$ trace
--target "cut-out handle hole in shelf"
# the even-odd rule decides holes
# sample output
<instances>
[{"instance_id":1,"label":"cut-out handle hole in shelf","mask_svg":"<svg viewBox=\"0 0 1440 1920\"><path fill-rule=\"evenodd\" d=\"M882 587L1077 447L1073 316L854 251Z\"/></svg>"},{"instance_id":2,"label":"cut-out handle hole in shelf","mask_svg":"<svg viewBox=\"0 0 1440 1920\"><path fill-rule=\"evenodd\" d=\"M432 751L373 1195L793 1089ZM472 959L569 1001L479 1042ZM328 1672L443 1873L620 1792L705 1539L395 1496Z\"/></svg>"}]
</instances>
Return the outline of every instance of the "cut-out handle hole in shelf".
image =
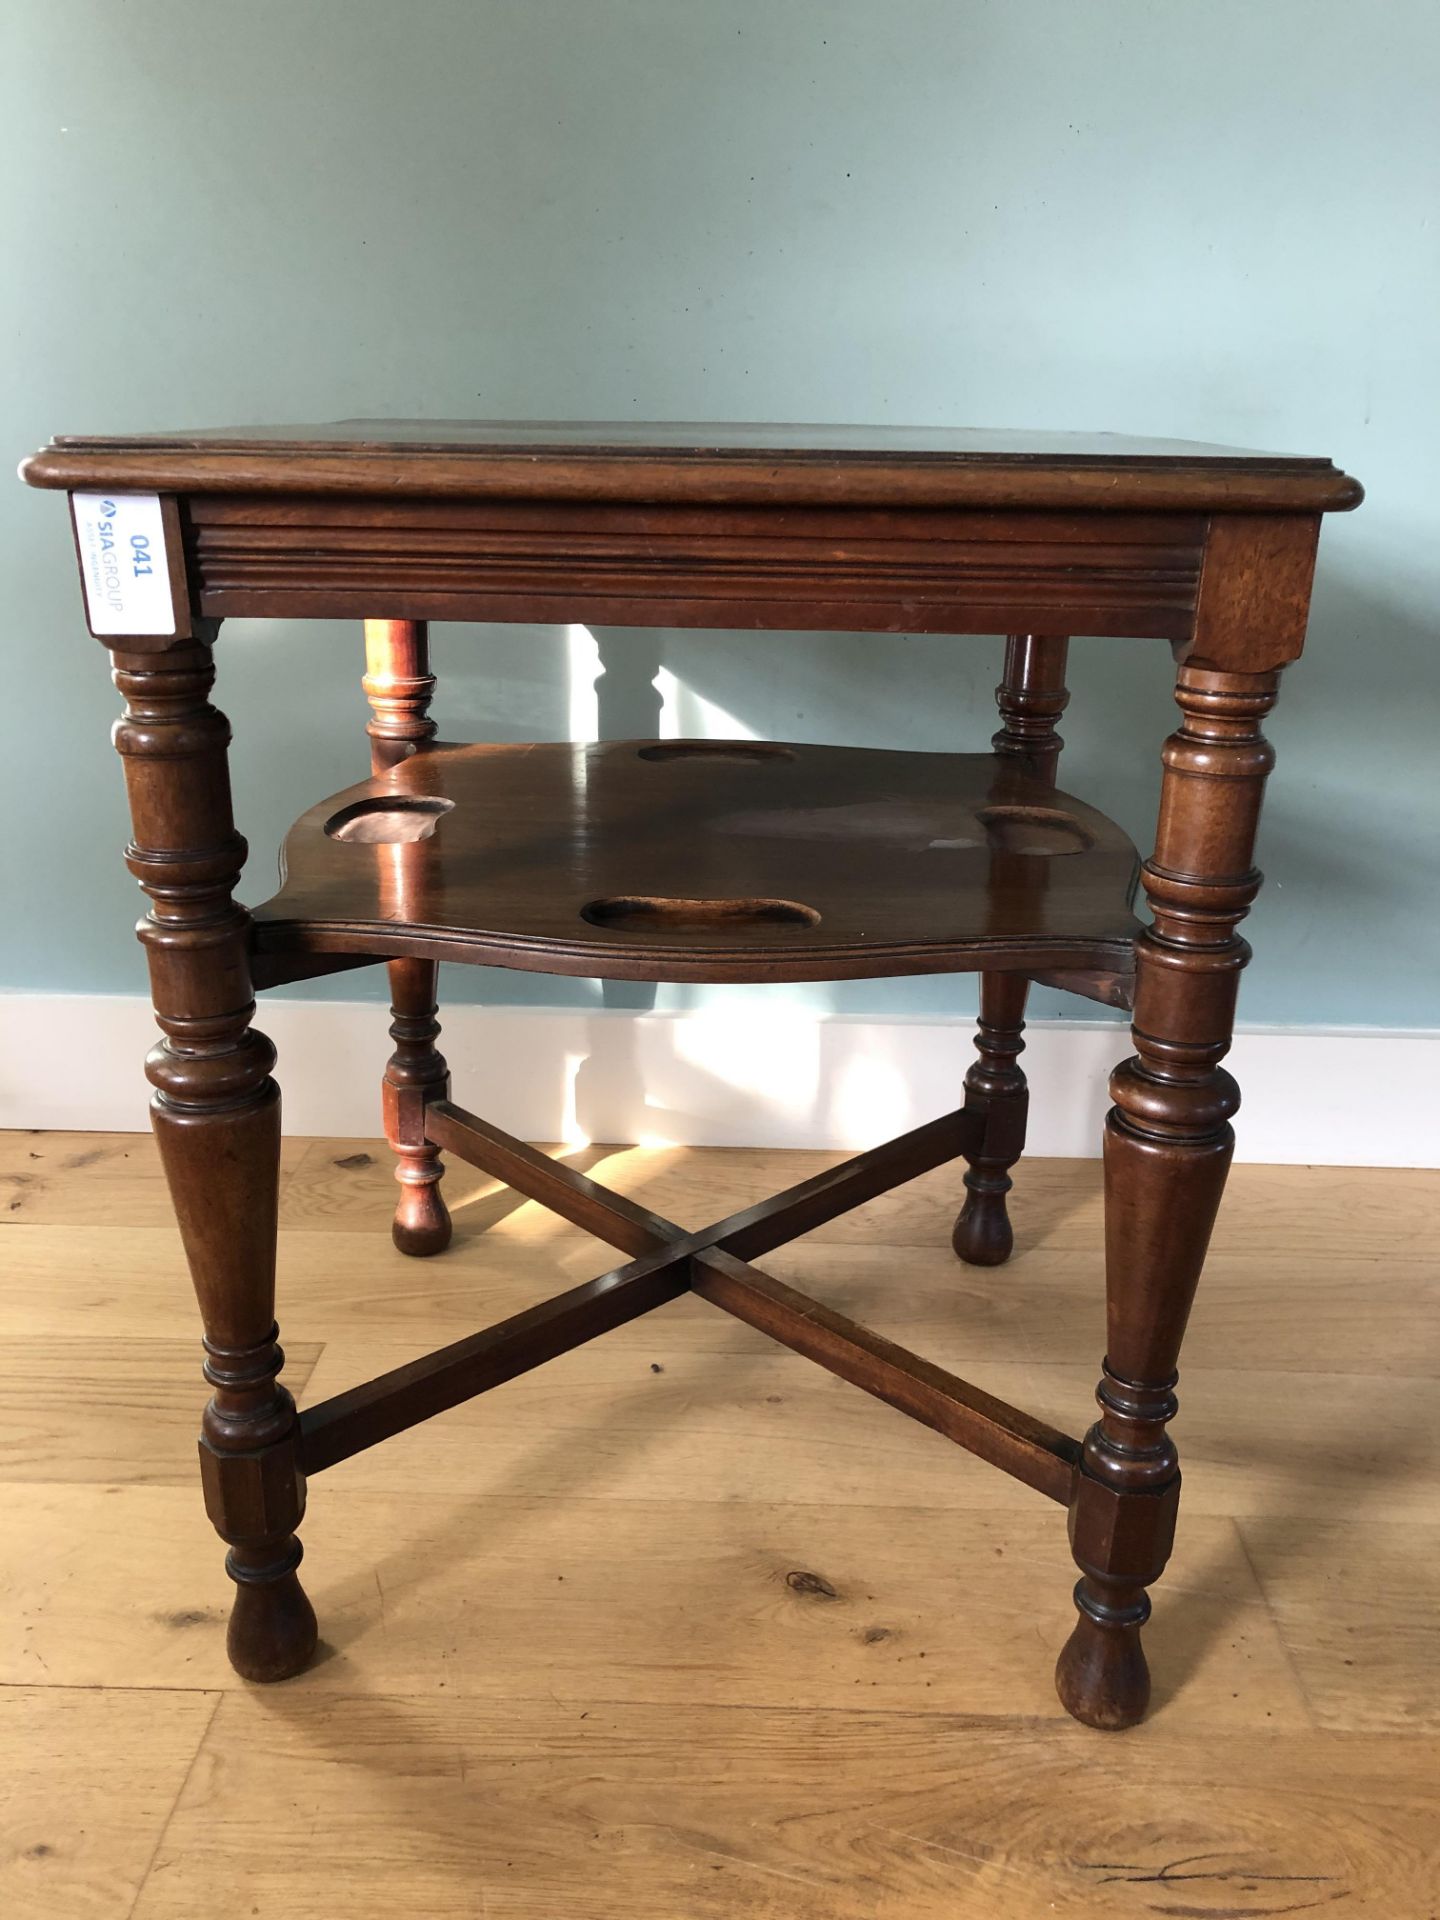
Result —
<instances>
[{"instance_id":1,"label":"cut-out handle hole in shelf","mask_svg":"<svg viewBox=\"0 0 1440 1920\"><path fill-rule=\"evenodd\" d=\"M401 844L419 841L432 836L440 819L453 808L455 803L449 799L427 796L390 795L365 799L343 809L325 822L325 832L330 838L349 844Z\"/></svg>"},{"instance_id":2,"label":"cut-out handle hole in shelf","mask_svg":"<svg viewBox=\"0 0 1440 1920\"><path fill-rule=\"evenodd\" d=\"M772 926L811 927L819 924L822 915L809 905L782 899L709 899L654 896L611 896L592 901L581 909L581 918L593 925L612 930L646 933L711 932L721 935L740 934L749 929Z\"/></svg>"},{"instance_id":3,"label":"cut-out handle hole in shelf","mask_svg":"<svg viewBox=\"0 0 1440 1920\"><path fill-rule=\"evenodd\" d=\"M996 805L981 809L977 816L993 849L1004 853L1055 857L1082 852L1093 844L1093 837L1071 816L1057 809L1019 805Z\"/></svg>"},{"instance_id":4,"label":"cut-out handle hole in shelf","mask_svg":"<svg viewBox=\"0 0 1440 1920\"><path fill-rule=\"evenodd\" d=\"M720 760L730 761L793 760L796 756L791 748L782 744L763 741L710 741L698 740L655 742L639 747L636 752L641 759L653 762Z\"/></svg>"}]
</instances>

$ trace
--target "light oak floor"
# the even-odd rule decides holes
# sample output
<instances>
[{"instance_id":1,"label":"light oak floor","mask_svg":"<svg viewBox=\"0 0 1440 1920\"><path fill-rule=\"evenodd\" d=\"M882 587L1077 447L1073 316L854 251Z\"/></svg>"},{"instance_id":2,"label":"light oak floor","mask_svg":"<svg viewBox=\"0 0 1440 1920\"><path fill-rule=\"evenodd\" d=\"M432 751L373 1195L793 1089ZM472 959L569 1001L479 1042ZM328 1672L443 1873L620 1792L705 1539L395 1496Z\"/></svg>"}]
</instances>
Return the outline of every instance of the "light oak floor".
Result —
<instances>
[{"instance_id":1,"label":"light oak floor","mask_svg":"<svg viewBox=\"0 0 1440 1920\"><path fill-rule=\"evenodd\" d=\"M321 1618L322 1658L299 1680L267 1690L237 1682L222 1656L228 1584L199 1500L193 1444L201 1398L193 1302L151 1144L144 1136L0 1135L0 1468L4 1503L0 1710L0 1911L10 1920L462 1920L943 1920L1299 1914L1432 1920L1440 1911L1439 1175L1389 1171L1238 1168L1187 1345L1178 1433L1187 1473L1179 1543L1147 1636L1157 1688L1151 1721L1121 1737L1079 1729L1058 1708L1050 1671L1071 1619L1064 1517L1051 1504L701 1303L687 1299L331 1471L312 1485L304 1576ZM772 1271L1074 1433L1084 1429L1103 1340L1098 1167L1035 1161L1018 1170L1016 1258L997 1273L961 1268L947 1250L957 1174L932 1174L766 1259ZM383 1146L296 1140L285 1148L280 1290L289 1382L302 1402L323 1397L619 1262L602 1247L462 1167L449 1173L457 1245L438 1261L404 1261L387 1238L393 1187ZM577 1163L684 1224L701 1224L839 1157L771 1152L589 1149Z\"/></svg>"}]
</instances>

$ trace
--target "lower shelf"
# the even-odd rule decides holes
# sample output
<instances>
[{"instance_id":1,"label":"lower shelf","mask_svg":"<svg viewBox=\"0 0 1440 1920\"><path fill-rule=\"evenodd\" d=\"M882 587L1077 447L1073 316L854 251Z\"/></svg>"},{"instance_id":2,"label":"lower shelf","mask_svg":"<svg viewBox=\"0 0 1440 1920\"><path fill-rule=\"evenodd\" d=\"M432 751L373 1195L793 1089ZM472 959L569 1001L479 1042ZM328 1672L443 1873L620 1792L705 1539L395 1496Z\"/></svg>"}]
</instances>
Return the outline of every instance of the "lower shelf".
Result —
<instances>
[{"instance_id":1,"label":"lower shelf","mask_svg":"<svg viewBox=\"0 0 1440 1920\"><path fill-rule=\"evenodd\" d=\"M302 816L285 839L282 889L253 915L261 983L325 969L300 957L412 955L587 977L705 982L839 979L1001 967L1039 973L1127 975L1132 964L1138 855L1113 821L995 756L926 754L746 741L631 741L594 744L428 746L383 775L339 793Z\"/></svg>"}]
</instances>

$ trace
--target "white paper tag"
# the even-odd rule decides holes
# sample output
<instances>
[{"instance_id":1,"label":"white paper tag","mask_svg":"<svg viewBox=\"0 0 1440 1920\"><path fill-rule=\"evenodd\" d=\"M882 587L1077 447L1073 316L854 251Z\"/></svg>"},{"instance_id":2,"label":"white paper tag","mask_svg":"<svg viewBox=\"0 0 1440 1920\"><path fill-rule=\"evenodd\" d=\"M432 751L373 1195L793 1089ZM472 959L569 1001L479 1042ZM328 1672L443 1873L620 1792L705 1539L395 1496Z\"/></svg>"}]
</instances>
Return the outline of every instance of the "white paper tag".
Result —
<instances>
[{"instance_id":1,"label":"white paper tag","mask_svg":"<svg viewBox=\"0 0 1440 1920\"><path fill-rule=\"evenodd\" d=\"M173 635L176 630L160 500L155 493L76 493L71 496L81 569L91 630L97 636L138 635Z\"/></svg>"}]
</instances>

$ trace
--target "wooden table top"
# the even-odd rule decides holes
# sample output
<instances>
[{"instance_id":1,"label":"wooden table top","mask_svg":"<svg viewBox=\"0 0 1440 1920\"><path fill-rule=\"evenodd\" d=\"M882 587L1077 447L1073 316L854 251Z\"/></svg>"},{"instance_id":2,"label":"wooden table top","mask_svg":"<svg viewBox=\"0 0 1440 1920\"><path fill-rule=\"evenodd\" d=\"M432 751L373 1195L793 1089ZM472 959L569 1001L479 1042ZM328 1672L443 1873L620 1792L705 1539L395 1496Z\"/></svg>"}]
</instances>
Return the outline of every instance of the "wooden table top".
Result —
<instances>
[{"instance_id":1,"label":"wooden table top","mask_svg":"<svg viewBox=\"0 0 1440 1920\"><path fill-rule=\"evenodd\" d=\"M936 427L744 424L355 420L324 425L254 426L115 436L60 435L20 470L31 485L74 490L137 488L162 492L349 492L544 499L764 500L768 504L1064 506L1153 510L1322 511L1352 508L1363 497L1359 485L1327 460L1191 442L1097 434L1014 432Z\"/></svg>"}]
</instances>

